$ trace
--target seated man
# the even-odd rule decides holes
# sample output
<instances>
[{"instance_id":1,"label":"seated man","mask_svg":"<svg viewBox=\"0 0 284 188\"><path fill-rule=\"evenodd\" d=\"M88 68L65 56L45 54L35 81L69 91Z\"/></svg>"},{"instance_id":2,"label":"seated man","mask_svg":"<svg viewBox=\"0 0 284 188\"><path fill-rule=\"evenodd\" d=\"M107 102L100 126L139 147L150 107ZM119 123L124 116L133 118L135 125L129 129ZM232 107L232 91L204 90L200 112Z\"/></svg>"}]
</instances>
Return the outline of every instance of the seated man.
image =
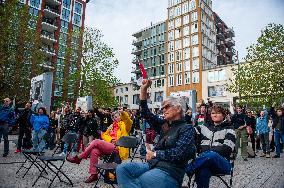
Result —
<instances>
[{"instance_id":1,"label":"seated man","mask_svg":"<svg viewBox=\"0 0 284 188\"><path fill-rule=\"evenodd\" d=\"M147 163L125 163L118 165L116 170L118 186L121 188L150 188L154 187L173 188L177 188L181 186L185 172L184 168L188 162L195 154L196 150L194 140L195 132L192 126L187 125L184 119L184 116L187 104L180 99L174 98L169 98L163 102L163 106L164 120L151 113L147 106L147 90L151 84L151 80L143 80L140 97L141 101L141 116L146 119L147 119L153 124L153 128L158 127L163 130L159 140L153 151L148 150L146 157ZM168 125L168 128L164 127Z\"/></svg>"},{"instance_id":2,"label":"seated man","mask_svg":"<svg viewBox=\"0 0 284 188\"><path fill-rule=\"evenodd\" d=\"M205 188L209 186L210 177L215 174L230 174L231 166L229 159L232 152L234 150L236 139L234 128L229 122L224 121L226 116L225 109L219 106L213 106L211 112L211 116L212 122L209 122L203 125L200 125L196 127L197 134L199 135L199 143L197 143L200 147L201 152L199 156L191 163L186 166L186 172L190 179L194 173L196 177L197 188Z\"/></svg>"},{"instance_id":3,"label":"seated man","mask_svg":"<svg viewBox=\"0 0 284 188\"><path fill-rule=\"evenodd\" d=\"M86 183L90 183L96 181L98 178L98 173L95 164L98 164L98 159L102 156L111 154L116 148L115 144L118 139L123 136L129 136L129 133L131 129L132 123L132 121L129 116L128 113L121 110L119 110L119 112L114 115L114 121L112 125L108 128L106 132L102 133L102 140L97 139L93 140L85 150L86 151L82 152L79 156L72 157L68 157L67 160L72 163L80 164L80 163L82 159L87 159L89 155L90 157L90 162L89 173L91 174L89 178L84 182ZM119 155L121 160L124 160L128 158L129 154L129 150L126 148L119 147L118 149Z\"/></svg>"}]
</instances>

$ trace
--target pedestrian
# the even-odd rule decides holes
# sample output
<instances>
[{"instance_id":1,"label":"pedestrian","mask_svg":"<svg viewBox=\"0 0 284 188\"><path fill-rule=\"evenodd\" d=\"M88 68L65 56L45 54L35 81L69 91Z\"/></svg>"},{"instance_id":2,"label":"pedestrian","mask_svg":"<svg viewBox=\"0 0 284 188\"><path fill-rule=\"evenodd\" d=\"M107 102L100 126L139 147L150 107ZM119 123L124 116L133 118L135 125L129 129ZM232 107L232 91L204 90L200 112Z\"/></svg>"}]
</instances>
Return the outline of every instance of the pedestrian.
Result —
<instances>
[{"instance_id":1,"label":"pedestrian","mask_svg":"<svg viewBox=\"0 0 284 188\"><path fill-rule=\"evenodd\" d=\"M235 129L236 137L236 153L238 153L238 149L241 148L241 155L243 160L246 161L247 161L248 154L247 151L248 137L246 127L246 121L247 117L246 116L243 112L242 106L241 105L237 105L235 114L232 116L231 121L231 122Z\"/></svg>"},{"instance_id":2,"label":"pedestrian","mask_svg":"<svg viewBox=\"0 0 284 188\"><path fill-rule=\"evenodd\" d=\"M135 162L125 163L118 165L116 170L118 186L122 188L136 188L140 187L147 188L157 187L170 188L177 188L181 186L185 172L184 168L189 160L195 155L196 148L194 142L194 128L190 126L184 121L184 117L186 109L186 102L180 99L171 97L167 99L162 103L163 105L164 118L163 119L158 116L151 113L147 105L147 90L151 85L151 80L143 80L142 84L140 97L141 101L141 116L150 122L156 129L160 129L168 121L170 129L161 136L154 150L148 150L146 156L147 163L139 163Z\"/></svg>"},{"instance_id":3,"label":"pedestrian","mask_svg":"<svg viewBox=\"0 0 284 188\"><path fill-rule=\"evenodd\" d=\"M276 113L275 110L275 106L276 104L274 103L271 108L270 111L270 115L272 116L273 122L272 126L274 131L274 140L276 148L276 152L275 156L272 157L276 158L280 158L281 148L280 143L280 139L283 145L284 141L284 116L283 109L280 107L276 108Z\"/></svg>"},{"instance_id":4,"label":"pedestrian","mask_svg":"<svg viewBox=\"0 0 284 188\"><path fill-rule=\"evenodd\" d=\"M230 159L231 155L235 148L236 136L234 129L230 122L225 120L226 116L226 111L223 107L214 105L211 111L211 116L212 122L208 122L207 124L197 126L196 131L200 138L197 144L201 148L201 152L195 160L186 166L186 172L190 180L195 173L195 178L198 188L208 188L211 176L218 174L225 174L229 175L232 167L230 163Z\"/></svg>"},{"instance_id":5,"label":"pedestrian","mask_svg":"<svg viewBox=\"0 0 284 188\"><path fill-rule=\"evenodd\" d=\"M252 111L248 109L246 112L247 117L246 120L246 125L250 127L252 131L249 133L248 131L248 136L250 137L252 145L252 147L254 154L253 156L249 156L251 157L255 157L256 155L256 151L255 142L256 142L255 138L256 124L256 120L254 116L252 115Z\"/></svg>"},{"instance_id":6,"label":"pedestrian","mask_svg":"<svg viewBox=\"0 0 284 188\"><path fill-rule=\"evenodd\" d=\"M260 112L260 117L257 118L256 123L256 129L257 133L259 136L261 140L263 153L260 157L265 157L266 155L266 158L270 158L270 153L269 136L269 132L270 130L268 126L268 113L266 109L265 109Z\"/></svg>"},{"instance_id":7,"label":"pedestrian","mask_svg":"<svg viewBox=\"0 0 284 188\"><path fill-rule=\"evenodd\" d=\"M98 124L93 110L89 110L84 121L83 132L83 142L85 147L87 147L90 142L94 140L99 138L98 129Z\"/></svg>"},{"instance_id":8,"label":"pedestrian","mask_svg":"<svg viewBox=\"0 0 284 188\"><path fill-rule=\"evenodd\" d=\"M48 129L47 130L47 140L46 149L48 149L53 150L56 146L55 140L56 138L56 131L58 124L58 120L56 118L56 112L54 111L52 111L50 115L49 120L50 124Z\"/></svg>"},{"instance_id":9,"label":"pedestrian","mask_svg":"<svg viewBox=\"0 0 284 188\"><path fill-rule=\"evenodd\" d=\"M99 157L110 154L114 151L119 154L119 158L122 160L126 160L129 156L129 150L126 148L120 147L116 148L115 144L118 139L123 136L129 136L132 124L132 121L129 116L127 112L124 112L121 107L118 112L115 113L114 121L111 125L106 131L102 133L102 139L104 140L97 139L93 140L85 150L86 151L82 152L79 156L72 157L68 157L67 160L72 163L80 164L80 163L82 159L87 159L90 155L90 162L89 171L90 175L89 178L84 182L87 183L91 183L97 180L98 178L98 172L95 166L99 161Z\"/></svg>"},{"instance_id":10,"label":"pedestrian","mask_svg":"<svg viewBox=\"0 0 284 188\"><path fill-rule=\"evenodd\" d=\"M43 107L39 107L37 113L32 115L30 120L32 125L32 133L33 147L32 149L38 152L43 152L46 146L46 136L47 130L49 127L49 119L47 115L46 109Z\"/></svg>"},{"instance_id":11,"label":"pedestrian","mask_svg":"<svg viewBox=\"0 0 284 188\"><path fill-rule=\"evenodd\" d=\"M4 150L3 157L7 157L9 153L9 142L8 138L9 128L13 126L15 123L15 118L14 109L12 106L11 102L12 102L9 98L5 98L4 101L4 103L2 107L0 107L0 141L2 136L3 136L4 142Z\"/></svg>"},{"instance_id":12,"label":"pedestrian","mask_svg":"<svg viewBox=\"0 0 284 188\"><path fill-rule=\"evenodd\" d=\"M32 133L31 135L32 129L32 125L30 121L30 119L32 115L32 109L31 111L32 104L33 103L30 102L26 103L24 110L21 112L17 119L17 123L19 124L19 133L18 140L17 149L14 153L18 153L22 152L22 148L25 149L31 149L32 147L32 143L31 138L32 140Z\"/></svg>"}]
</instances>

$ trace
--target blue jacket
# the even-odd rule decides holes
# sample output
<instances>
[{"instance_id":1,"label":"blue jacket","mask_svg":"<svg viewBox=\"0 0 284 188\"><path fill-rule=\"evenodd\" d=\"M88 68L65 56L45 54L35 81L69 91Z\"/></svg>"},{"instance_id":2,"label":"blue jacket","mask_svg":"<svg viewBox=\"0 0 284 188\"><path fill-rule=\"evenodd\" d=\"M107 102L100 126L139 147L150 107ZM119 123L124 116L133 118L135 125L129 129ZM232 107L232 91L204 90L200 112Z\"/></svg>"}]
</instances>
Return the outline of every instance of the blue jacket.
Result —
<instances>
[{"instance_id":1,"label":"blue jacket","mask_svg":"<svg viewBox=\"0 0 284 188\"><path fill-rule=\"evenodd\" d=\"M15 124L15 119L14 108L9 106L4 106L4 104L1 108L0 106L0 123L3 122L1 123L5 122L3 123L8 123L9 126L11 126Z\"/></svg>"},{"instance_id":2,"label":"blue jacket","mask_svg":"<svg viewBox=\"0 0 284 188\"><path fill-rule=\"evenodd\" d=\"M33 127L34 128L32 129L37 131L41 129L45 129L47 130L49 126L49 119L47 115L32 115L30 121Z\"/></svg>"},{"instance_id":3,"label":"blue jacket","mask_svg":"<svg viewBox=\"0 0 284 188\"><path fill-rule=\"evenodd\" d=\"M264 117L258 117L256 122L256 126L257 134L260 134L269 133L270 130L268 126L268 113L266 109L264 111Z\"/></svg>"}]
</instances>

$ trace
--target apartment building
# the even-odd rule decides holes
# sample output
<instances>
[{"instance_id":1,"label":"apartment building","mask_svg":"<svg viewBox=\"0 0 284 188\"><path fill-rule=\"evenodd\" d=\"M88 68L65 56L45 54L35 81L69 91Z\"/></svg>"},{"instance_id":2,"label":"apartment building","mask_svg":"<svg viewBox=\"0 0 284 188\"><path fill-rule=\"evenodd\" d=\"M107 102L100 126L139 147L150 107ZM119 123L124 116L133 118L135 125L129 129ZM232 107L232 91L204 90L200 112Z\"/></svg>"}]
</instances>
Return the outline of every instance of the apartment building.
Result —
<instances>
[{"instance_id":1,"label":"apartment building","mask_svg":"<svg viewBox=\"0 0 284 188\"><path fill-rule=\"evenodd\" d=\"M141 77L140 70L137 63L142 63L144 66L147 73L148 77L154 81L151 88L150 96L151 100L156 107L161 106L161 102L166 95L165 91L166 89L166 39L167 41L166 30L167 26L166 21L162 21L154 24L139 31L133 34L134 39L133 43L134 49L133 47L132 54L134 55L134 59L132 60L133 66L132 73L136 74L132 79L133 83L134 82ZM139 88L137 85L136 87L138 90Z\"/></svg>"},{"instance_id":2,"label":"apartment building","mask_svg":"<svg viewBox=\"0 0 284 188\"><path fill-rule=\"evenodd\" d=\"M89 0L19 0L20 2L29 6L29 12L38 19L36 23L31 23L31 26L35 28L37 32L41 33L42 46L41 49L45 56L45 61L44 66L49 67L49 71L53 71L52 101L63 96L71 101L75 100L78 95L79 80L73 80L69 78L69 75L75 73L80 68L81 60L78 49L82 47L82 36L78 34L84 27L85 13L86 5ZM62 87L64 80L68 80L68 89L64 92ZM68 47L72 50L71 55L66 56ZM69 63L63 63L67 61Z\"/></svg>"}]
</instances>

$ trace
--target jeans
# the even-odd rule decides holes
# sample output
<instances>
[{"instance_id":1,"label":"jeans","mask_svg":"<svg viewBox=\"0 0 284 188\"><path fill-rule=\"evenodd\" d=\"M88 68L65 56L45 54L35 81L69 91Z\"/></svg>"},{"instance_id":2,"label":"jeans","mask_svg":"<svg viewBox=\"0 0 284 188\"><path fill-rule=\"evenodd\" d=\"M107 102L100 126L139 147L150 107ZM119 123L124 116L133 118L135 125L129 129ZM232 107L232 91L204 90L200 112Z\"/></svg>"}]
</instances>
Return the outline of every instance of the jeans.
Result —
<instances>
[{"instance_id":1,"label":"jeans","mask_svg":"<svg viewBox=\"0 0 284 188\"><path fill-rule=\"evenodd\" d=\"M194 161L186 166L185 170L188 176L191 177L194 173L196 177L197 188L208 188L209 186L210 179L212 175L221 174L230 174L232 166L231 165L229 161L217 153L213 151L206 151L202 153L201 153Z\"/></svg>"},{"instance_id":2,"label":"jeans","mask_svg":"<svg viewBox=\"0 0 284 188\"><path fill-rule=\"evenodd\" d=\"M151 188L155 187L160 188L178 188L179 186L178 182L166 172L156 168L150 169L148 163L137 163L131 162L133 163L123 163L117 166L116 172L117 176L118 187L123 188Z\"/></svg>"},{"instance_id":3,"label":"jeans","mask_svg":"<svg viewBox=\"0 0 284 188\"><path fill-rule=\"evenodd\" d=\"M266 154L270 154L270 149L269 138L269 134L268 132L266 133L259 134L262 144L263 153Z\"/></svg>"},{"instance_id":4,"label":"jeans","mask_svg":"<svg viewBox=\"0 0 284 188\"><path fill-rule=\"evenodd\" d=\"M239 129L235 129L236 135L236 150L238 153L238 148L241 148L241 155L243 158L247 158L248 156L247 150L248 138L247 132L245 128L244 128L240 130Z\"/></svg>"},{"instance_id":5,"label":"jeans","mask_svg":"<svg viewBox=\"0 0 284 188\"><path fill-rule=\"evenodd\" d=\"M8 139L9 127L7 123L1 123L0 126L0 141L2 136L3 136L4 142L4 154L8 154L9 152L9 141Z\"/></svg>"},{"instance_id":6,"label":"jeans","mask_svg":"<svg viewBox=\"0 0 284 188\"><path fill-rule=\"evenodd\" d=\"M45 139L47 131L43 129L39 129L41 130L34 130L32 131L33 141L33 150L39 151L40 152L44 150L45 148L46 143Z\"/></svg>"},{"instance_id":7,"label":"jeans","mask_svg":"<svg viewBox=\"0 0 284 188\"><path fill-rule=\"evenodd\" d=\"M83 159L87 159L89 155L90 156L90 160L89 173L92 174L98 174L95 164L98 164L99 158L100 157L104 155L108 155L112 153L114 151L115 147L115 145L111 143L107 142L103 140L96 139L92 141L87 148L85 148L84 152L81 153L79 157Z\"/></svg>"},{"instance_id":8,"label":"jeans","mask_svg":"<svg viewBox=\"0 0 284 188\"><path fill-rule=\"evenodd\" d=\"M284 142L284 134L281 133L280 130L276 129L274 132L274 139L276 147L276 155L279 155L280 157L281 150L280 141L281 139L283 144Z\"/></svg>"},{"instance_id":9,"label":"jeans","mask_svg":"<svg viewBox=\"0 0 284 188\"><path fill-rule=\"evenodd\" d=\"M76 152L77 150L77 145L78 147L77 141L75 144L71 146L71 150L72 152ZM69 147L69 143L64 143L64 147L63 152L66 154ZM75 133L77 132L71 131L67 132L70 133Z\"/></svg>"}]
</instances>

